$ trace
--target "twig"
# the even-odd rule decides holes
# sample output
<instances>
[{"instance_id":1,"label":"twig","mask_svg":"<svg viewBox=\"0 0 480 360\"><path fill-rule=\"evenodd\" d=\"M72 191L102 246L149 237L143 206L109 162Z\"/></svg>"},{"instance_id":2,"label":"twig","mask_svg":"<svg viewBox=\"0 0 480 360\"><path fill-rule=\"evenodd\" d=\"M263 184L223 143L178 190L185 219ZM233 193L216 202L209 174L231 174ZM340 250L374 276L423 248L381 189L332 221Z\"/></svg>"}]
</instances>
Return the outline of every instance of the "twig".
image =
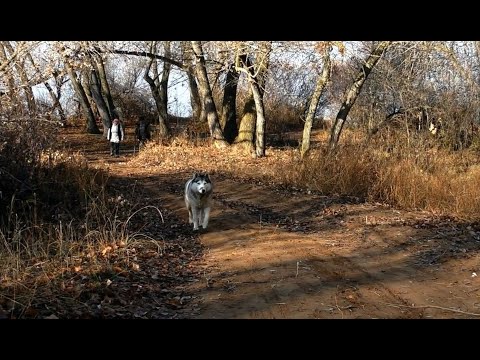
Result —
<instances>
[{"instance_id":1,"label":"twig","mask_svg":"<svg viewBox=\"0 0 480 360\"><path fill-rule=\"evenodd\" d=\"M337 297L335 294L335 305L337 309L341 312L342 318L343 320L344 316L343 311L341 309L338 305Z\"/></svg>"},{"instance_id":2,"label":"twig","mask_svg":"<svg viewBox=\"0 0 480 360\"><path fill-rule=\"evenodd\" d=\"M299 261L297 261L296 264L296 277L298 277L299 269Z\"/></svg>"},{"instance_id":3,"label":"twig","mask_svg":"<svg viewBox=\"0 0 480 360\"><path fill-rule=\"evenodd\" d=\"M0 296L14 303L19 305L24 308L25 306L26 308L26 305L14 299L4 295L0 294Z\"/></svg>"},{"instance_id":4,"label":"twig","mask_svg":"<svg viewBox=\"0 0 480 360\"><path fill-rule=\"evenodd\" d=\"M432 305L425 305L413 306L397 304L385 303L386 305L394 307L401 307L414 309L417 308L432 308L449 311L460 313L473 316L480 316L480 314L479 313L465 312L467 311L458 310L453 308L449 308L440 306Z\"/></svg>"},{"instance_id":5,"label":"twig","mask_svg":"<svg viewBox=\"0 0 480 360\"><path fill-rule=\"evenodd\" d=\"M347 310L355 308L355 306L353 305L349 305L340 307L337 305L335 306L331 305L330 304L328 308L321 308L318 310L327 311L332 311L336 308L340 310Z\"/></svg>"}]
</instances>

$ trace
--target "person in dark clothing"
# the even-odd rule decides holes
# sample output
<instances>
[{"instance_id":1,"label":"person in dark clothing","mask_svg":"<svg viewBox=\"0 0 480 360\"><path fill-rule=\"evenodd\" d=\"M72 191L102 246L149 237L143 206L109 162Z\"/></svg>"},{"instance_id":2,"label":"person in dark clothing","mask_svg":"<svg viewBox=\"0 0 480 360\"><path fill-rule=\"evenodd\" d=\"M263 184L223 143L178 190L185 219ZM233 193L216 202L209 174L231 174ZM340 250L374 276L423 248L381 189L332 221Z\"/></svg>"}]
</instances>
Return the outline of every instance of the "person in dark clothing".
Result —
<instances>
[{"instance_id":1,"label":"person in dark clothing","mask_svg":"<svg viewBox=\"0 0 480 360\"><path fill-rule=\"evenodd\" d=\"M149 121L148 123L143 116L140 116L138 121L136 125L135 131L135 135L138 143L139 149L144 146L146 142L151 140L151 134Z\"/></svg>"}]
</instances>

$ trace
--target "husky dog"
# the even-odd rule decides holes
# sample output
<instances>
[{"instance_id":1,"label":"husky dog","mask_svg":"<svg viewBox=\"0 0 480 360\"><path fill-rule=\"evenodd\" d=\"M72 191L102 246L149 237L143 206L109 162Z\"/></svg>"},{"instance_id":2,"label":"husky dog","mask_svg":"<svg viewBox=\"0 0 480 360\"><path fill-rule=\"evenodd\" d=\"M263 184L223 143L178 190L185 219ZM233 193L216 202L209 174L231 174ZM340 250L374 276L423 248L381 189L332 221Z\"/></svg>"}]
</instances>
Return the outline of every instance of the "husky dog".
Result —
<instances>
[{"instance_id":1,"label":"husky dog","mask_svg":"<svg viewBox=\"0 0 480 360\"><path fill-rule=\"evenodd\" d=\"M185 185L185 201L187 209L189 213L189 224L193 223L194 227L193 230L199 230L199 225L202 225L203 230L207 228L208 224L210 209L210 205L213 189L213 185L208 174L195 173L192 178L187 181Z\"/></svg>"}]
</instances>

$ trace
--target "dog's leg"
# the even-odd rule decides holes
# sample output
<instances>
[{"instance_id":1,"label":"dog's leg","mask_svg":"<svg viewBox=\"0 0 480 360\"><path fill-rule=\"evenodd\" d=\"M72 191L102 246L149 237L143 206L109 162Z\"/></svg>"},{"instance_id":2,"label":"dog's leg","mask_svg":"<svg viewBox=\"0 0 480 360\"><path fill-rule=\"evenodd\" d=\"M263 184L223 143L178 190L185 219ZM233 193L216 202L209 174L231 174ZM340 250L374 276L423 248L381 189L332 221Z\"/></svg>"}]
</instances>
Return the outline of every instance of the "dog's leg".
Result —
<instances>
[{"instance_id":1,"label":"dog's leg","mask_svg":"<svg viewBox=\"0 0 480 360\"><path fill-rule=\"evenodd\" d=\"M192 211L191 207L187 204L187 208L189 216L189 224L192 224L193 222L193 218Z\"/></svg>"},{"instance_id":2,"label":"dog's leg","mask_svg":"<svg viewBox=\"0 0 480 360\"><path fill-rule=\"evenodd\" d=\"M200 208L198 214L198 222L199 226L203 224L204 209L202 208Z\"/></svg>"},{"instance_id":3,"label":"dog's leg","mask_svg":"<svg viewBox=\"0 0 480 360\"><path fill-rule=\"evenodd\" d=\"M189 224L192 224L193 222L193 216L191 208L188 209L189 215Z\"/></svg>"},{"instance_id":4,"label":"dog's leg","mask_svg":"<svg viewBox=\"0 0 480 360\"><path fill-rule=\"evenodd\" d=\"M198 210L195 206L191 208L193 221L194 226L193 230L198 230L199 220L199 215Z\"/></svg>"},{"instance_id":5,"label":"dog's leg","mask_svg":"<svg viewBox=\"0 0 480 360\"><path fill-rule=\"evenodd\" d=\"M203 229L206 229L208 225L210 209L210 207L205 207L203 211L203 221L202 225Z\"/></svg>"}]
</instances>

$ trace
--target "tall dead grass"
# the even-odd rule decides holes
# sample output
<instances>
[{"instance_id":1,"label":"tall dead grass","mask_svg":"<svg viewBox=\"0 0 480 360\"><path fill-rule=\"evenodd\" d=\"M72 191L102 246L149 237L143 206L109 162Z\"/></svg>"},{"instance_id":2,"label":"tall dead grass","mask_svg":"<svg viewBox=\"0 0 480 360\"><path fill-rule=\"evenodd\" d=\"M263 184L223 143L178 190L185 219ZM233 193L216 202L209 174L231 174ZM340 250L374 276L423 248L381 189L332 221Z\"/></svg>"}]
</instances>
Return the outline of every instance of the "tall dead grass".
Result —
<instances>
[{"instance_id":1,"label":"tall dead grass","mask_svg":"<svg viewBox=\"0 0 480 360\"><path fill-rule=\"evenodd\" d=\"M340 194L360 197L372 201L378 201L406 209L426 210L442 214L448 214L470 219L480 219L480 159L476 152L467 150L461 151L452 151L424 146L423 142L411 143L407 146L389 146L376 143L369 144L349 142L333 153L322 150L315 150L305 159L289 171L284 173L284 181L290 182L327 194Z\"/></svg>"},{"instance_id":2,"label":"tall dead grass","mask_svg":"<svg viewBox=\"0 0 480 360\"><path fill-rule=\"evenodd\" d=\"M470 219L480 219L480 156L473 150L453 151L435 147L424 138L380 138L368 141L357 132L346 130L340 146L335 152L326 151L328 136L324 130L315 135L315 146L305 159L301 160L297 148L283 149L267 148L267 157L254 159L249 154L234 147L223 149L216 149L205 144L198 146L187 139L177 138L167 145L150 144L131 161L147 167L157 166L165 171L207 171L211 173L222 173L247 180L256 179L272 184L279 184L317 191L326 195L348 195L371 201L380 202L411 210L423 210Z\"/></svg>"},{"instance_id":3,"label":"tall dead grass","mask_svg":"<svg viewBox=\"0 0 480 360\"><path fill-rule=\"evenodd\" d=\"M50 286L58 288L59 284L63 284L73 277L104 271L109 271L115 266L131 267L135 269L134 257L131 250L140 243L150 246L161 254L164 250L164 244L141 232L137 226L131 226L132 219L139 214L143 216L146 211L152 211L163 220L160 210L152 206L139 206L132 204L124 197L107 190L108 175L104 172L89 168L84 158L78 154L68 154L57 151L42 154L40 168L37 175L35 191L23 199L18 199L13 195L7 208L8 213L3 214L0 229L0 305L21 317L22 312L38 297L49 298Z\"/></svg>"}]
</instances>

